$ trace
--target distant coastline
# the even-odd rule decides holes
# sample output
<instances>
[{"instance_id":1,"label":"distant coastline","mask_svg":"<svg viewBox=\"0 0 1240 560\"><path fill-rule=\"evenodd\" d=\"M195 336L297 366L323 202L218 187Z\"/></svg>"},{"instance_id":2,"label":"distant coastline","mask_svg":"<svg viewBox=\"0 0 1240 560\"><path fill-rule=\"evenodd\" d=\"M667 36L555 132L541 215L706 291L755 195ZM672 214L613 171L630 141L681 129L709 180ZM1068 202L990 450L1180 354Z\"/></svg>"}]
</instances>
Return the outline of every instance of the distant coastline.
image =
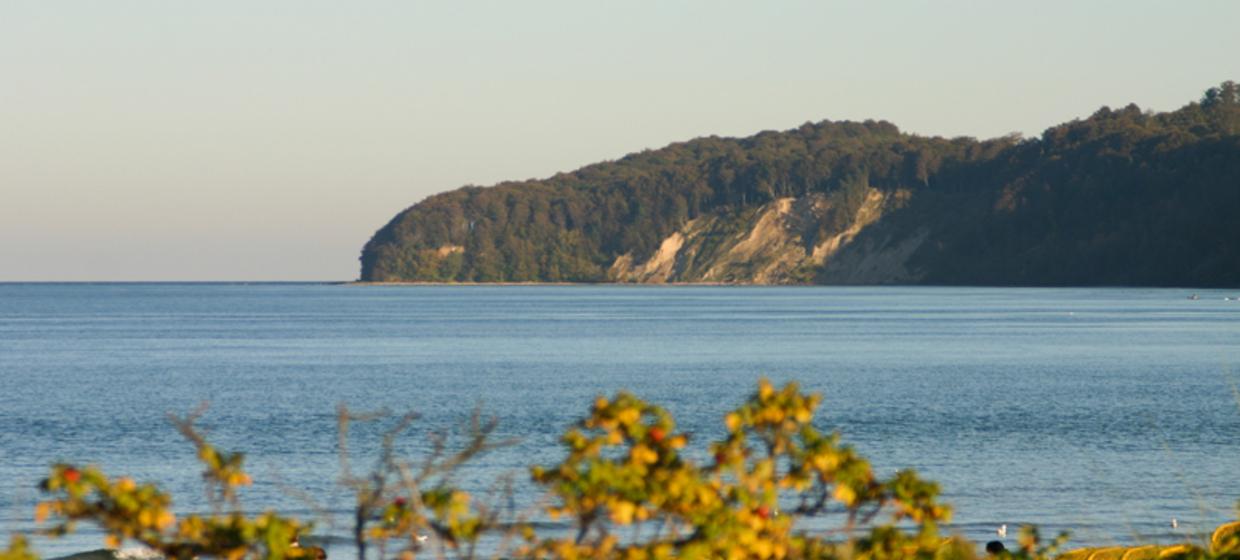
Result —
<instances>
[{"instance_id":1,"label":"distant coastline","mask_svg":"<svg viewBox=\"0 0 1240 560\"><path fill-rule=\"evenodd\" d=\"M495 282L463 281L393 281L389 282L375 281L353 281L340 283L352 286L649 286L681 286L685 287L702 286L774 286L770 284L743 283L731 282L680 282L658 283L610 282L549 282L531 281L513 282L509 281ZM790 285L786 286L810 286L808 285Z\"/></svg>"},{"instance_id":2,"label":"distant coastline","mask_svg":"<svg viewBox=\"0 0 1240 560\"><path fill-rule=\"evenodd\" d=\"M397 215L370 239L361 252L361 281L515 285L603 282L708 285L739 284L1240 287L1240 261L1235 240L1240 239L1240 168L1232 164L1240 155L1240 85L1225 82L1174 112L1152 113L1131 104L1052 127L1036 139L1014 135L986 140L917 136L884 121L808 123L792 130L762 132L746 138L703 137L540 179L464 188L431 196Z\"/></svg>"},{"instance_id":3,"label":"distant coastline","mask_svg":"<svg viewBox=\"0 0 1240 560\"><path fill-rule=\"evenodd\" d=\"M536 282L475 282L417 281L395 281L387 282L354 280L350 281L331 282L327 284L355 287L533 287L547 286L568 287L591 287L608 286L646 288L671 287L692 288L696 287L781 288L947 288L1004 289L1110 289L1120 290L1135 289L1169 290L1193 293L1206 291L1225 292L1240 290L1240 286L1152 286L1130 285L1032 285L971 284L785 284L742 282L666 282L660 283L642 282ZM1233 297L1223 298L1231 301L1240 301L1240 292Z\"/></svg>"}]
</instances>

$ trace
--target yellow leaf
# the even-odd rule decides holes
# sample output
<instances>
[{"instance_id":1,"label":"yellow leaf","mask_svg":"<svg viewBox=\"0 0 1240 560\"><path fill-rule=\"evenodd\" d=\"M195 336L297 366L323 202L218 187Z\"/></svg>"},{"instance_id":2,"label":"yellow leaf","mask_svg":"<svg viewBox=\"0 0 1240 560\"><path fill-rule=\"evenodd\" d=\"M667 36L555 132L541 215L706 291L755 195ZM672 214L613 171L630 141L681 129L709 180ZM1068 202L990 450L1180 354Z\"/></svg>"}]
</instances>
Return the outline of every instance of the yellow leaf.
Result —
<instances>
[{"instance_id":1,"label":"yellow leaf","mask_svg":"<svg viewBox=\"0 0 1240 560\"><path fill-rule=\"evenodd\" d=\"M835 498L847 506L851 506L856 499L856 492L851 488L845 485L837 485L835 488L833 493Z\"/></svg>"},{"instance_id":2,"label":"yellow leaf","mask_svg":"<svg viewBox=\"0 0 1240 560\"><path fill-rule=\"evenodd\" d=\"M815 456L812 460L813 466L819 470L824 472L836 469L839 465L840 461L838 455L825 452Z\"/></svg>"},{"instance_id":3,"label":"yellow leaf","mask_svg":"<svg viewBox=\"0 0 1240 560\"><path fill-rule=\"evenodd\" d=\"M618 501L611 504L610 508L612 521L618 524L625 525L632 523L636 508L633 503L626 501Z\"/></svg>"},{"instance_id":4,"label":"yellow leaf","mask_svg":"<svg viewBox=\"0 0 1240 560\"><path fill-rule=\"evenodd\" d=\"M617 419L623 424L631 424L637 422L640 417L640 411L636 408L626 408L617 415Z\"/></svg>"},{"instance_id":5,"label":"yellow leaf","mask_svg":"<svg viewBox=\"0 0 1240 560\"><path fill-rule=\"evenodd\" d=\"M763 400L769 399L773 395L774 391L773 387L769 380L765 379L761 379L759 383L759 397Z\"/></svg>"},{"instance_id":6,"label":"yellow leaf","mask_svg":"<svg viewBox=\"0 0 1240 560\"><path fill-rule=\"evenodd\" d=\"M635 445L630 453L632 460L637 463L646 464L654 463L658 458L657 453L643 444Z\"/></svg>"},{"instance_id":7,"label":"yellow leaf","mask_svg":"<svg viewBox=\"0 0 1240 560\"><path fill-rule=\"evenodd\" d=\"M725 416L725 424L729 432L736 432L740 426L741 420L738 414L734 413L730 413Z\"/></svg>"},{"instance_id":8,"label":"yellow leaf","mask_svg":"<svg viewBox=\"0 0 1240 560\"><path fill-rule=\"evenodd\" d=\"M110 534L105 536L104 541L104 547L108 549L116 549L120 547L120 539L113 535Z\"/></svg>"},{"instance_id":9,"label":"yellow leaf","mask_svg":"<svg viewBox=\"0 0 1240 560\"><path fill-rule=\"evenodd\" d=\"M50 504L45 502L41 502L36 505L34 516L36 523L42 523L48 517L50 510Z\"/></svg>"}]
</instances>

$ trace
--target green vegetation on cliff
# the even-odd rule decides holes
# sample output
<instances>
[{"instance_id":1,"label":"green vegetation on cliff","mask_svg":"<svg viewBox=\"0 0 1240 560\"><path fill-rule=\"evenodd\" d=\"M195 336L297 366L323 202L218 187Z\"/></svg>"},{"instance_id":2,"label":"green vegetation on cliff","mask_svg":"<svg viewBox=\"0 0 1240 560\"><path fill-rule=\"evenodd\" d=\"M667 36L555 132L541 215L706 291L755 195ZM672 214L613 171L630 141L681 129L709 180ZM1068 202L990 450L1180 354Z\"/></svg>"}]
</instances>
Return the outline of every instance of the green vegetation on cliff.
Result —
<instances>
[{"instance_id":1,"label":"green vegetation on cliff","mask_svg":"<svg viewBox=\"0 0 1240 560\"><path fill-rule=\"evenodd\" d=\"M1153 114L1132 105L1116 110L1104 107L1088 118L1049 128L1040 138L948 139L905 134L888 122L820 122L781 132L764 132L748 138L700 138L539 180L464 188L431 197L402 212L374 235L362 252L362 281L586 282L905 283L1027 285L1240 285L1240 102L1240 86L1227 81L1176 112Z\"/></svg>"}]
</instances>

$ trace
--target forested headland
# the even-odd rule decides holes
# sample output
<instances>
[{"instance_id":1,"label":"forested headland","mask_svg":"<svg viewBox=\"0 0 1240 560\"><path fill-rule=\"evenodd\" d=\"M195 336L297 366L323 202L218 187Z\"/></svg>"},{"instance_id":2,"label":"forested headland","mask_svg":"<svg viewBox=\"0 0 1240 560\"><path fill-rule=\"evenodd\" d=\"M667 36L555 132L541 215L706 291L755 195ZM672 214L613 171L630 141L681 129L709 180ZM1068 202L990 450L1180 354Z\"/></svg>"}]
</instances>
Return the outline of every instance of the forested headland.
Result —
<instances>
[{"instance_id":1,"label":"forested headland","mask_svg":"<svg viewBox=\"0 0 1240 560\"><path fill-rule=\"evenodd\" d=\"M808 123L795 129L740 138L705 137L631 155L543 179L464 188L432 196L398 214L368 241L361 255L361 280L379 282L703 282L795 284L858 284L1240 286L1240 86L1230 81L1207 90L1200 99L1172 112L1154 113L1132 105L1099 109L1093 115L1049 128L1038 138L1007 137L991 139L925 137L902 132L886 121Z\"/></svg>"}]
</instances>

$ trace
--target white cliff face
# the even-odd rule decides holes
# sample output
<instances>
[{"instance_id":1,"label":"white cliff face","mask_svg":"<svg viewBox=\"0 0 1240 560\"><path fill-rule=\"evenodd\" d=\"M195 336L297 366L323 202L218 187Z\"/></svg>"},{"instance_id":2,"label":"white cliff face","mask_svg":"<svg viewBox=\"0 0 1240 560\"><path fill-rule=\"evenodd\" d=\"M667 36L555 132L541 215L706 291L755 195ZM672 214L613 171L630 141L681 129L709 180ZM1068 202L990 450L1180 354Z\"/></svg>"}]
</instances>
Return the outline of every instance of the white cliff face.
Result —
<instances>
[{"instance_id":1,"label":"white cliff face","mask_svg":"<svg viewBox=\"0 0 1240 560\"><path fill-rule=\"evenodd\" d=\"M631 254L626 254L616 259L609 271L609 277L618 281L641 283L663 283L674 277L674 268L677 256L685 242L685 235L678 231L663 240L659 249L650 259L635 266ZM691 225L686 225L686 230Z\"/></svg>"},{"instance_id":2,"label":"white cliff face","mask_svg":"<svg viewBox=\"0 0 1240 560\"><path fill-rule=\"evenodd\" d=\"M907 261L929 234L923 230L909 238L880 242L866 239L863 252L853 245L859 235L877 225L887 211L905 204L907 192L886 193L870 187L858 209L847 219L845 229L819 239L821 225L832 209L828 198L818 194L797 198L781 198L758 208L729 215L708 215L691 221L663 241L657 251L645 261L636 263L633 254L620 255L608 270L612 281L643 283L705 282L760 284L810 283L826 280L830 283L899 282L915 280L920 275L908 269Z\"/></svg>"}]
</instances>

